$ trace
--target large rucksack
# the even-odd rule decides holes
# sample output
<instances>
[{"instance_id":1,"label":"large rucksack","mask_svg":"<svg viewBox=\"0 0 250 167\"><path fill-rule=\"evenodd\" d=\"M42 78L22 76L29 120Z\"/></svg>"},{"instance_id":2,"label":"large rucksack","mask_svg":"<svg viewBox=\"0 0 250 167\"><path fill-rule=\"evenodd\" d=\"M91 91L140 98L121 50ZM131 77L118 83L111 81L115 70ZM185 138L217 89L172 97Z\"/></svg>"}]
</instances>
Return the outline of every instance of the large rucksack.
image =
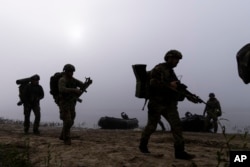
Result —
<instances>
[{"instance_id":1,"label":"large rucksack","mask_svg":"<svg viewBox=\"0 0 250 167\"><path fill-rule=\"evenodd\" d=\"M50 78L50 93L53 97L56 104L60 103L59 102L59 92L58 85L59 79L63 76L62 73L63 72L57 72L52 76Z\"/></svg>"},{"instance_id":2,"label":"large rucksack","mask_svg":"<svg viewBox=\"0 0 250 167\"><path fill-rule=\"evenodd\" d=\"M243 81L246 84L250 83L250 43L248 44L247 44L240 49L237 53L236 57L238 68L238 73L240 77Z\"/></svg>"},{"instance_id":3,"label":"large rucksack","mask_svg":"<svg viewBox=\"0 0 250 167\"><path fill-rule=\"evenodd\" d=\"M145 100L144 106L143 106L142 110L144 110L144 108L148 99L149 99L150 94L149 85L150 75L151 71L147 71L146 68L147 65L143 64L134 64L136 65L132 65L133 71L136 78L136 82L135 95L137 98L144 98Z\"/></svg>"},{"instance_id":4,"label":"large rucksack","mask_svg":"<svg viewBox=\"0 0 250 167\"><path fill-rule=\"evenodd\" d=\"M28 85L29 85L31 81L31 77L27 77L29 78L25 78L16 80L16 84L20 86L18 87L19 93L19 99L20 99L18 103L16 104L19 106L23 104L27 99L27 93Z\"/></svg>"}]
</instances>

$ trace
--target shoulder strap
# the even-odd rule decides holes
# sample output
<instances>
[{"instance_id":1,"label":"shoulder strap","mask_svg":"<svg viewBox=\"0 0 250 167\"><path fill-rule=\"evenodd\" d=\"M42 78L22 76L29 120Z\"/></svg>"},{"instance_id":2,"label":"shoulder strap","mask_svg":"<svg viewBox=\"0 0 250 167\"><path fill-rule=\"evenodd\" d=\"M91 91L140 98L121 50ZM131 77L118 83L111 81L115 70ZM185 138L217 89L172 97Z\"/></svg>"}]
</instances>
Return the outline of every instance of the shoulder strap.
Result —
<instances>
[{"instance_id":1,"label":"shoulder strap","mask_svg":"<svg viewBox=\"0 0 250 167\"><path fill-rule=\"evenodd\" d=\"M144 110L146 105L148 101L148 98L146 98L143 106L142 110Z\"/></svg>"}]
</instances>

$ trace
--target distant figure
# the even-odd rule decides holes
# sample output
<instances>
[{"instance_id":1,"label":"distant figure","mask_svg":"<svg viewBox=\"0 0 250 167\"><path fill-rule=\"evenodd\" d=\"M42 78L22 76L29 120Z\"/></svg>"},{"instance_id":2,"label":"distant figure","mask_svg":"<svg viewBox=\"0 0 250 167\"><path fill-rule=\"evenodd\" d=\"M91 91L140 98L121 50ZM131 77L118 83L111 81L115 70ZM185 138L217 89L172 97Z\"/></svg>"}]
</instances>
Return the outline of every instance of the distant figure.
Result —
<instances>
[{"instance_id":1,"label":"distant figure","mask_svg":"<svg viewBox=\"0 0 250 167\"><path fill-rule=\"evenodd\" d=\"M161 127L162 131L165 131L166 129L163 122L162 123L161 118L158 123Z\"/></svg>"},{"instance_id":2,"label":"distant figure","mask_svg":"<svg viewBox=\"0 0 250 167\"><path fill-rule=\"evenodd\" d=\"M218 127L218 117L221 116L222 112L221 113L221 108L220 103L215 96L215 94L214 93L210 93L209 96L209 98L206 104L203 115L204 117L207 112L207 115L205 119L205 129L206 131L209 127L209 124L212 119L213 121L214 133L217 133Z\"/></svg>"},{"instance_id":3,"label":"distant figure","mask_svg":"<svg viewBox=\"0 0 250 167\"><path fill-rule=\"evenodd\" d=\"M28 84L27 85L24 92L23 93L24 98L22 100L24 101L20 102L23 104L24 108L24 131L26 135L29 131L30 123L30 118L31 110L33 110L35 118L34 120L33 129L33 133L36 134L40 134L39 128L41 115L40 110L40 100L44 98L44 92L42 86L38 84L40 79L39 75L35 75L30 78L30 83Z\"/></svg>"},{"instance_id":4,"label":"distant figure","mask_svg":"<svg viewBox=\"0 0 250 167\"><path fill-rule=\"evenodd\" d=\"M147 124L142 132L140 141L139 148L142 153L151 153L148 149L148 144L150 137L155 131L160 120L161 115L169 122L173 136L174 140L174 152L175 158L189 160L195 157L195 156L186 152L185 149L184 139L182 133L181 121L179 116L178 109L178 101L183 101L185 97L183 94L177 92L178 88L179 81L173 69L178 65L180 59L182 59L182 55L179 51L175 50L169 50L165 55L164 59L166 62L161 63L157 65L151 70L150 77L149 85L150 93L148 107L148 119Z\"/></svg>"},{"instance_id":5,"label":"distant figure","mask_svg":"<svg viewBox=\"0 0 250 167\"><path fill-rule=\"evenodd\" d=\"M91 84L93 80L88 80L91 82L87 83L84 83L81 81L73 77L73 73L75 72L75 68L74 66L70 64L66 64L63 68L63 74L61 78L60 78L58 82L59 96L59 102L58 102L60 113L60 118L63 122L63 126L62 131L60 136L60 140L63 140L65 145L71 145L71 139L70 130L74 123L75 118L76 114L75 109L76 103L79 98L79 97L86 89L87 85Z\"/></svg>"},{"instance_id":6,"label":"distant figure","mask_svg":"<svg viewBox=\"0 0 250 167\"><path fill-rule=\"evenodd\" d=\"M122 112L121 115L122 118L125 119L129 119L128 115L124 112Z\"/></svg>"}]
</instances>

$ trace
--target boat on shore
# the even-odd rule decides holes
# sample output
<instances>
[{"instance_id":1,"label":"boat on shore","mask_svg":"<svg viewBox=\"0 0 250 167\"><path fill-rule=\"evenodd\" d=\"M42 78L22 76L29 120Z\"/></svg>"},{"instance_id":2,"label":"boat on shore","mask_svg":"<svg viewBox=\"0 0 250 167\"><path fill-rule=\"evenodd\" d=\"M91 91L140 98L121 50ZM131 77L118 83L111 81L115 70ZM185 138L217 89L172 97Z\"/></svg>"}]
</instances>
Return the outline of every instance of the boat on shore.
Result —
<instances>
[{"instance_id":1,"label":"boat on shore","mask_svg":"<svg viewBox=\"0 0 250 167\"><path fill-rule=\"evenodd\" d=\"M138 124L140 122L136 119L138 118L130 118L126 117L126 116L122 118L118 118L105 116L106 117L101 117L98 122L98 126L99 126L103 129L131 129L138 128Z\"/></svg>"},{"instance_id":2,"label":"boat on shore","mask_svg":"<svg viewBox=\"0 0 250 167\"><path fill-rule=\"evenodd\" d=\"M186 112L185 117L181 118L181 122L183 131L198 132L211 132L211 128L213 128L212 123L209 124L206 130L205 127L205 117L203 115L191 114L190 112Z\"/></svg>"}]
</instances>

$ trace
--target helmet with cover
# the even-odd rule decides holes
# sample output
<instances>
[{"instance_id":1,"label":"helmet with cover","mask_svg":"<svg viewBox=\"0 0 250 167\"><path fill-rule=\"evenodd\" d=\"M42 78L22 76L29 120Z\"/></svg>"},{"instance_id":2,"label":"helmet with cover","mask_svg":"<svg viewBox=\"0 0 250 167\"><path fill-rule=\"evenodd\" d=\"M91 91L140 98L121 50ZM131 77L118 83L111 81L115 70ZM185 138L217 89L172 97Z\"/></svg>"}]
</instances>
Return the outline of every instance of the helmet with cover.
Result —
<instances>
[{"instance_id":1,"label":"helmet with cover","mask_svg":"<svg viewBox=\"0 0 250 167\"><path fill-rule=\"evenodd\" d=\"M66 64L63 68L63 71L66 72L74 72L75 71L75 67L74 66L70 64Z\"/></svg>"},{"instance_id":2,"label":"helmet with cover","mask_svg":"<svg viewBox=\"0 0 250 167\"><path fill-rule=\"evenodd\" d=\"M209 96L210 98L214 98L215 96L215 94L214 93L210 93Z\"/></svg>"},{"instance_id":3,"label":"helmet with cover","mask_svg":"<svg viewBox=\"0 0 250 167\"><path fill-rule=\"evenodd\" d=\"M168 58L171 57L175 57L179 59L182 59L182 55L181 52L180 52L177 50L172 50L168 51L165 55L164 60L167 61L168 61Z\"/></svg>"}]
</instances>

